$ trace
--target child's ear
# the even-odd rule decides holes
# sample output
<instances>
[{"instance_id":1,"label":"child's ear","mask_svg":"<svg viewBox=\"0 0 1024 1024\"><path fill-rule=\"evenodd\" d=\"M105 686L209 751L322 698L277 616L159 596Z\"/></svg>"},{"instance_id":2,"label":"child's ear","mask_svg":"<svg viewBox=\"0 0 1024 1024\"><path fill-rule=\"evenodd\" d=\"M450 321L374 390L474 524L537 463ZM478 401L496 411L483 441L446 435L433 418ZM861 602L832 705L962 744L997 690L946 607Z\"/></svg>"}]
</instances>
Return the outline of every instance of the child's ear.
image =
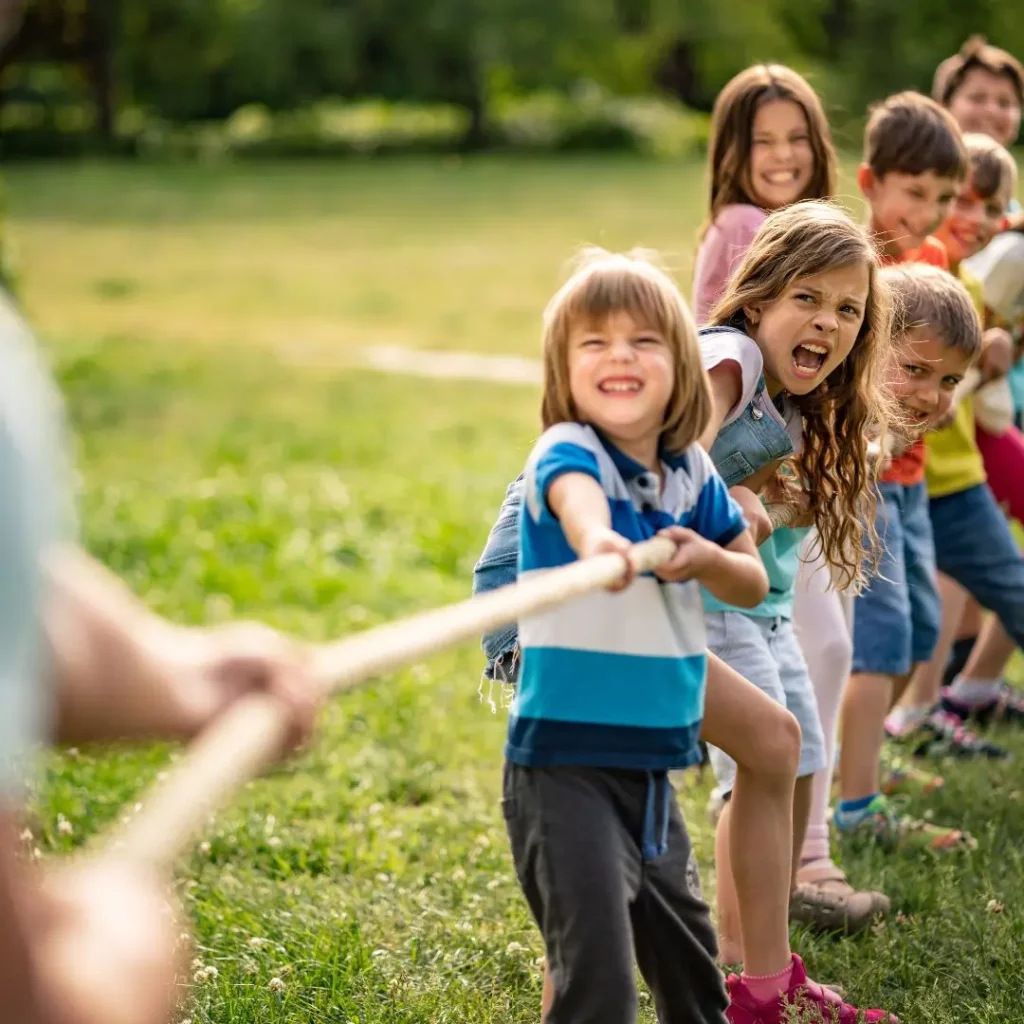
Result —
<instances>
[{"instance_id":1,"label":"child's ear","mask_svg":"<svg viewBox=\"0 0 1024 1024\"><path fill-rule=\"evenodd\" d=\"M752 325L758 324L761 318L762 310L760 305L751 305L749 306L744 306L743 309L747 321Z\"/></svg>"},{"instance_id":2,"label":"child's ear","mask_svg":"<svg viewBox=\"0 0 1024 1024\"><path fill-rule=\"evenodd\" d=\"M875 185L878 180L869 165L865 163L861 163L858 167L856 176L857 183L860 190L866 197L870 198Z\"/></svg>"}]
</instances>

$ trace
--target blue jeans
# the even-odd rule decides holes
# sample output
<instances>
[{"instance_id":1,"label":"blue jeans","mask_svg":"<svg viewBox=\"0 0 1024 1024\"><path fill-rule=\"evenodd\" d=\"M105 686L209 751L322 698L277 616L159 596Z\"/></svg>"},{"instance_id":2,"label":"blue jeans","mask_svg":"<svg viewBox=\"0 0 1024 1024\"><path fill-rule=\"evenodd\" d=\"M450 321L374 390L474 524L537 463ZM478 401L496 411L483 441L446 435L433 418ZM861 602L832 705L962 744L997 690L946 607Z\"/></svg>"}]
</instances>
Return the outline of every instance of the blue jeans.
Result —
<instances>
[{"instance_id":1,"label":"blue jeans","mask_svg":"<svg viewBox=\"0 0 1024 1024\"><path fill-rule=\"evenodd\" d=\"M926 487L923 482L910 487L895 483L881 483L874 525L884 548L877 575L871 576L868 587L855 599L853 625L853 671L895 675L907 674L913 665L930 659L937 643L941 618L940 598L937 590L935 553Z\"/></svg>"},{"instance_id":2,"label":"blue jeans","mask_svg":"<svg viewBox=\"0 0 1024 1024\"><path fill-rule=\"evenodd\" d=\"M938 569L961 585L984 608L994 613L1018 647L1024 647L1024 560L1013 539L1008 522L987 485L981 484L951 495L930 499L930 512Z\"/></svg>"}]
</instances>

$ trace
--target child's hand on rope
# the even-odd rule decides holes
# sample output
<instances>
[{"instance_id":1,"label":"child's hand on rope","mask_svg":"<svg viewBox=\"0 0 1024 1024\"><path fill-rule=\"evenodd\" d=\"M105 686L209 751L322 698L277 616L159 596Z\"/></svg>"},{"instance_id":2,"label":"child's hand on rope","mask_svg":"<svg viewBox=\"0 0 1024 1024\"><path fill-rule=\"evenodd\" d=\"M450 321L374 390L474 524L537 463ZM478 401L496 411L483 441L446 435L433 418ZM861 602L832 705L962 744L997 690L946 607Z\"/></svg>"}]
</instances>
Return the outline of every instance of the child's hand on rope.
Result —
<instances>
[{"instance_id":1,"label":"child's hand on rope","mask_svg":"<svg viewBox=\"0 0 1024 1024\"><path fill-rule=\"evenodd\" d=\"M667 582L684 582L699 578L716 567L722 550L718 545L713 543L692 530L679 526L672 526L660 531L658 536L665 536L677 544L676 552L668 562L663 563L654 570L657 577Z\"/></svg>"},{"instance_id":2,"label":"child's hand on rope","mask_svg":"<svg viewBox=\"0 0 1024 1024\"><path fill-rule=\"evenodd\" d=\"M788 509L786 526L794 527L813 526L814 519L809 504L809 496L798 476L796 470L791 461L782 462L774 477L765 486L762 497L765 505Z\"/></svg>"},{"instance_id":3,"label":"child's hand on rope","mask_svg":"<svg viewBox=\"0 0 1024 1024\"><path fill-rule=\"evenodd\" d=\"M632 544L629 540L608 527L595 525L586 529L581 538L578 551L580 558L587 558L602 554L611 553L621 554L624 558L626 571L623 577L614 583L608 584L607 589L613 592L624 590L634 581L636 570L630 556Z\"/></svg>"},{"instance_id":4,"label":"child's hand on rope","mask_svg":"<svg viewBox=\"0 0 1024 1024\"><path fill-rule=\"evenodd\" d=\"M1014 343L1008 331L1001 327L992 327L984 332L984 345L978 366L981 371L983 383L993 380L1006 375L1012 367L1014 359Z\"/></svg>"}]
</instances>

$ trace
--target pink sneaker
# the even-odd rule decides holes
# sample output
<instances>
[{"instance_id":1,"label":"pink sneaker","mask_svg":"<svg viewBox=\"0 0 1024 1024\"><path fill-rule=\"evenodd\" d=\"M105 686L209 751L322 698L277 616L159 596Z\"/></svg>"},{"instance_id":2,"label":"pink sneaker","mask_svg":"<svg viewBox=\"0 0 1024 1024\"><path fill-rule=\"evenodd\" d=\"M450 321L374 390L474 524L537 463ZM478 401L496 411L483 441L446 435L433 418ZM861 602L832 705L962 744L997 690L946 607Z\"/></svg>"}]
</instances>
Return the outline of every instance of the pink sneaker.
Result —
<instances>
[{"instance_id":1,"label":"pink sneaker","mask_svg":"<svg viewBox=\"0 0 1024 1024\"><path fill-rule=\"evenodd\" d=\"M730 1002L726 1012L727 1020L732 1024L785 1024L793 1019L787 1012L787 1006L800 1007L799 1020L821 1024L856 1024L862 1021L866 1024L898 1024L898 1018L882 1010L871 1009L862 1011L843 1001L836 993L826 989L808 978L802 959L793 953L794 966L789 990L776 1001L762 1004L754 998L741 978L733 973L727 978L727 986Z\"/></svg>"}]
</instances>

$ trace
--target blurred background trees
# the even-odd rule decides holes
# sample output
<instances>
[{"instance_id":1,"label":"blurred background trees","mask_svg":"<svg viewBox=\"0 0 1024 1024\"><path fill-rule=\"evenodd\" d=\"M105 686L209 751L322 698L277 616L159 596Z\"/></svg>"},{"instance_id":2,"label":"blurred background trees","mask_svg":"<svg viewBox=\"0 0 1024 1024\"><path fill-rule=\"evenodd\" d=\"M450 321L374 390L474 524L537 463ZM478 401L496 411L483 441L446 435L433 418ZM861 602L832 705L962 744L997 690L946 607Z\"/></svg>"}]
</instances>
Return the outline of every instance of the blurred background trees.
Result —
<instances>
[{"instance_id":1,"label":"blurred background trees","mask_svg":"<svg viewBox=\"0 0 1024 1024\"><path fill-rule=\"evenodd\" d=\"M86 150L299 153L421 148L621 146L673 150L701 141L712 100L727 78L757 59L789 62L809 75L823 94L836 126L853 140L868 103L907 86L929 91L934 66L976 32L1024 56L1024 20L1007 0L902 0L579 0L24 0L25 20L0 51L0 143L6 156L58 154Z\"/></svg>"}]
</instances>

